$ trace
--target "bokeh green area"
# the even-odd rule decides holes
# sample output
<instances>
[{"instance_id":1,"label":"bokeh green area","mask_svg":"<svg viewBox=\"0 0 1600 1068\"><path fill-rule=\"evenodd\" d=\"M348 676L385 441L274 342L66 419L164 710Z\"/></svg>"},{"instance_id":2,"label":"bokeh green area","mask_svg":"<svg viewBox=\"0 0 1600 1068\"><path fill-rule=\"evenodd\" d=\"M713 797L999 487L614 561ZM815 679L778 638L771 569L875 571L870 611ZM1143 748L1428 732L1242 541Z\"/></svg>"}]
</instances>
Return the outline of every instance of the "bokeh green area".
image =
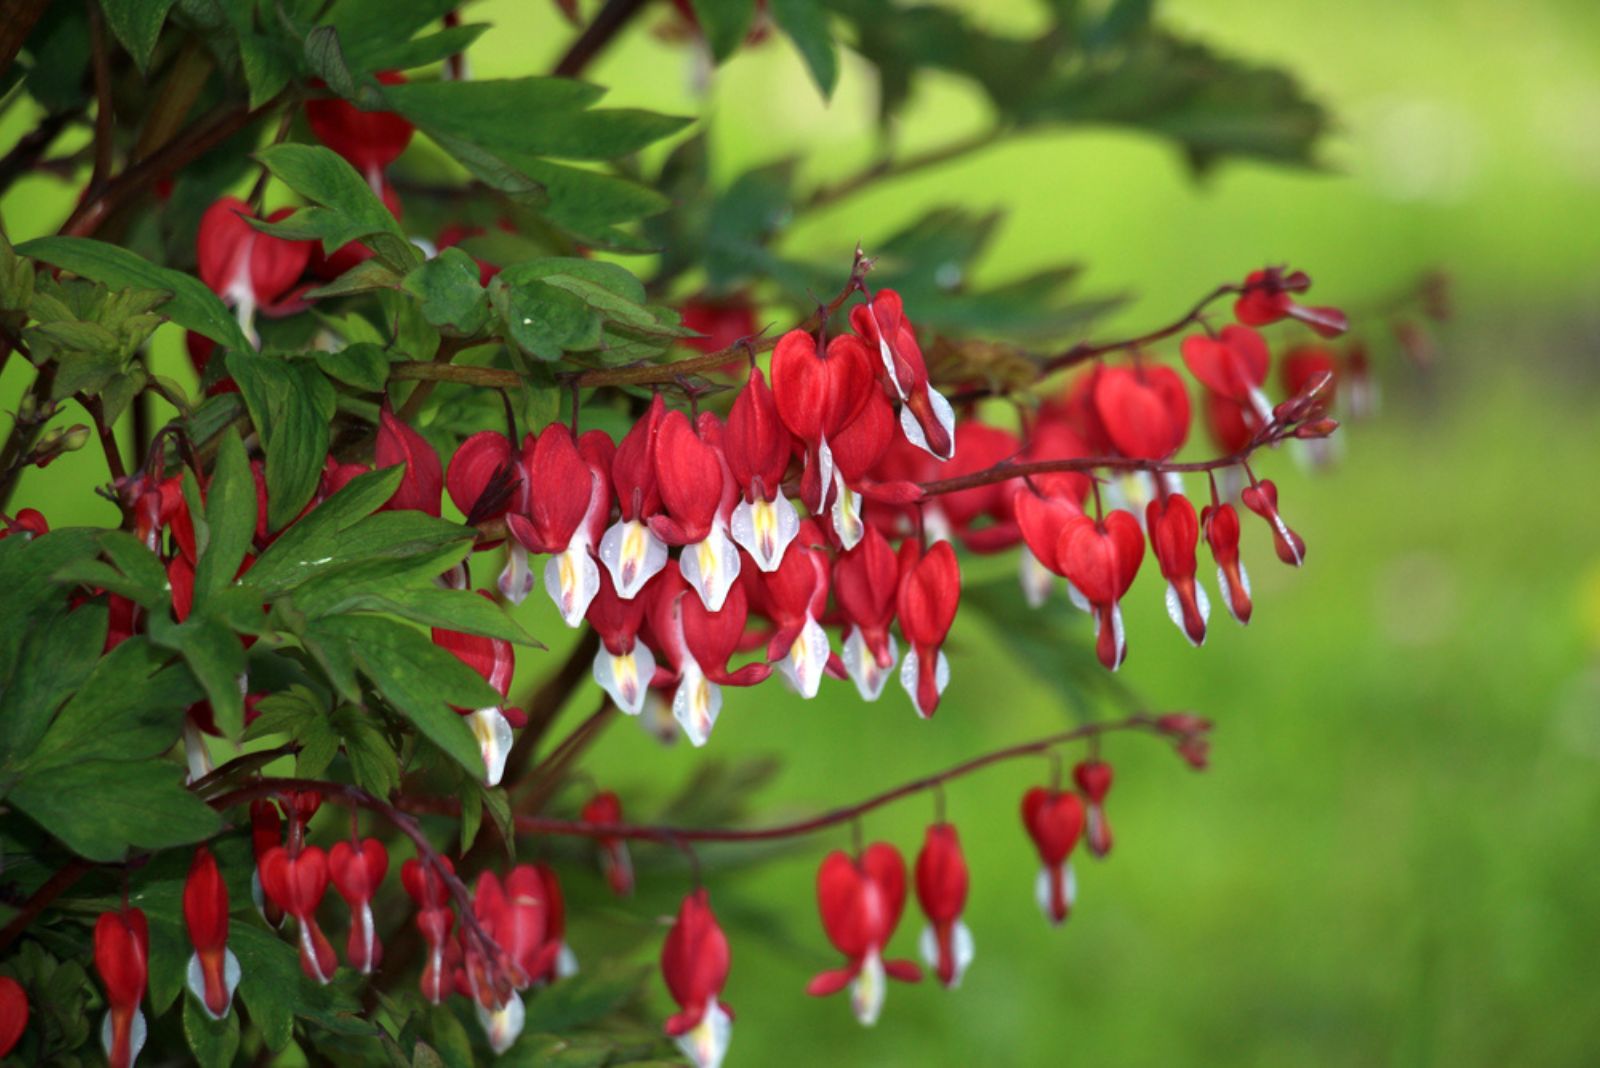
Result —
<instances>
[{"instance_id":1,"label":"bokeh green area","mask_svg":"<svg viewBox=\"0 0 1600 1068\"><path fill-rule=\"evenodd\" d=\"M1277 564L1261 526L1245 528L1257 613L1247 630L1216 614L1206 648L1192 651L1164 616L1159 580L1147 570L1124 604L1131 654L1119 678L1156 708L1191 708L1218 720L1213 768L1200 776L1145 738L1112 739L1114 855L1080 863L1080 908L1064 928L1049 929L1031 901L1035 862L1017 821L1019 796L1050 773L1044 761L997 767L946 791L974 873L968 916L977 959L961 990L894 986L878 1027L860 1030L842 999L806 999L805 979L833 961L814 914L814 864L849 834L824 835L747 867L730 851L703 854L733 941L734 1064L1255 1065L1586 1065L1600 1054L1600 549L1596 549L1600 306L1600 9L1588 3L1177 0L1160 6L1177 22L1234 51L1295 67L1341 119L1319 173L1232 164L1196 185L1170 150L1138 134L1090 130L1035 135L871 191L797 223L786 248L837 258L940 203L1009 212L985 272L997 280L1065 259L1084 262L1086 290L1136 298L1098 329L1109 336L1166 321L1215 284L1266 262L1291 262L1315 275L1317 300L1345 304L1357 323L1427 267L1451 273L1457 311L1426 374L1407 364L1370 319L1386 401L1377 420L1348 428L1339 465L1309 476L1286 454L1264 460L1310 553L1299 573ZM663 748L627 721L613 725L586 766L644 819L708 765L776 754L782 770L748 802L764 819L809 813L1073 721L1073 708L1021 664L1011 645L1026 616L997 629L968 611L951 638L952 685L934 721L918 722L898 690L867 706L842 682L805 704L773 685L731 694L708 749ZM812 180L847 174L872 157L874 98L866 67L850 61L832 104L819 102L787 44L769 40L718 73L709 95L719 173L797 153ZM616 102L685 113L697 108L691 53L639 31L590 69ZM581 956L644 940L685 880L677 857L638 850L642 878L656 886L638 906L608 904L580 874L572 940ZM495 26L471 56L479 77L543 71L568 35L545 4L498 0L472 8ZM981 107L959 80L928 80L895 137L904 148L926 147L983 124ZM26 481L21 499L63 522L107 519L107 506L67 496L102 474L88 451ZM51 229L72 194L35 178L7 198L4 222L16 240ZM933 804L915 799L869 817L863 831L914 852ZM522 612L555 653L523 655L519 678L531 684L563 651L559 620L536 598ZM1037 4L972 3L999 25L1031 23ZM912 956L917 921L909 914L893 949ZM1005 575L1009 561L972 563L969 579ZM8 401L21 385L14 367L0 383ZM573 723L598 690L574 700Z\"/></svg>"}]
</instances>

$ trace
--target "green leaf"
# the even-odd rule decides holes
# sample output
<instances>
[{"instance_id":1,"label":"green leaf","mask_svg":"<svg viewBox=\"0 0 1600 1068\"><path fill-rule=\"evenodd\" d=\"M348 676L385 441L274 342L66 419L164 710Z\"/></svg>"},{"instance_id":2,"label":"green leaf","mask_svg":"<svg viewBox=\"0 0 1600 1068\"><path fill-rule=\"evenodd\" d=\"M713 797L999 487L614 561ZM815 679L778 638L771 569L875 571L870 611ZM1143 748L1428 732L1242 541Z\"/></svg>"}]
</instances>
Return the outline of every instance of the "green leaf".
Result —
<instances>
[{"instance_id":1,"label":"green leaf","mask_svg":"<svg viewBox=\"0 0 1600 1068\"><path fill-rule=\"evenodd\" d=\"M484 769L478 747L463 717L454 708L474 709L498 704L502 698L474 670L419 632L403 624L375 616L349 615L313 621L307 631L326 641L341 644L383 697L424 735L475 777L483 777Z\"/></svg>"},{"instance_id":2,"label":"green leaf","mask_svg":"<svg viewBox=\"0 0 1600 1068\"><path fill-rule=\"evenodd\" d=\"M455 336L469 337L481 332L487 320L488 312L486 294L480 282L480 269L472 257L460 249L451 247L444 250L437 256L425 262L406 276L402 286L422 301L422 313L429 323Z\"/></svg>"},{"instance_id":3,"label":"green leaf","mask_svg":"<svg viewBox=\"0 0 1600 1068\"><path fill-rule=\"evenodd\" d=\"M292 1036L295 1003L304 977L299 967L295 950L271 934L253 925L240 923L230 927L229 945L241 963L241 980L238 990L240 998L254 1025L259 1028L267 1048L276 1052L287 1048Z\"/></svg>"},{"instance_id":4,"label":"green leaf","mask_svg":"<svg viewBox=\"0 0 1600 1068\"><path fill-rule=\"evenodd\" d=\"M321 207L304 208L279 223L251 222L260 230L295 239L320 239L325 252L330 254L351 241L361 240L371 248L376 258L400 274L422 262L422 254L408 239L395 218L377 197L366 180L344 159L326 147L294 143L280 143L258 151L257 157L277 179Z\"/></svg>"},{"instance_id":5,"label":"green leaf","mask_svg":"<svg viewBox=\"0 0 1600 1068\"><path fill-rule=\"evenodd\" d=\"M256 530L258 501L255 480L238 433L230 431L223 435L208 489L204 513L209 535L204 551L200 553L195 575L194 611L202 611L211 594L230 585L251 545Z\"/></svg>"},{"instance_id":6,"label":"green leaf","mask_svg":"<svg viewBox=\"0 0 1600 1068\"><path fill-rule=\"evenodd\" d=\"M241 581L270 593L286 592L332 561L343 542L342 535L350 528L373 513L393 496L405 472L401 466L360 474L328 499L323 501L287 530L265 550Z\"/></svg>"},{"instance_id":7,"label":"green leaf","mask_svg":"<svg viewBox=\"0 0 1600 1068\"><path fill-rule=\"evenodd\" d=\"M246 667L245 651L238 637L224 624L208 617L195 615L181 624L151 628L151 640L182 655L190 670L200 683L211 706L217 730L227 739L238 738L243 726L243 694L239 686Z\"/></svg>"},{"instance_id":8,"label":"green leaf","mask_svg":"<svg viewBox=\"0 0 1600 1068\"><path fill-rule=\"evenodd\" d=\"M271 593L288 592L316 577L332 576L354 565L367 565L358 577L358 584L413 575L416 569L425 565L434 576L450 567L472 549L475 530L414 511L385 511L358 521L345 529L336 541L309 540L313 543L301 557L272 559L273 568L257 577L258 563L241 580ZM332 601L335 591L325 595L309 590L312 600Z\"/></svg>"},{"instance_id":9,"label":"green leaf","mask_svg":"<svg viewBox=\"0 0 1600 1068\"><path fill-rule=\"evenodd\" d=\"M222 825L219 815L181 786L182 768L164 761L115 762L104 760L82 760L41 770L29 776L13 789L7 800L84 858L98 862L122 861L129 848L159 849L202 841L218 833ZM172 710L181 716L181 707Z\"/></svg>"},{"instance_id":10,"label":"green leaf","mask_svg":"<svg viewBox=\"0 0 1600 1068\"><path fill-rule=\"evenodd\" d=\"M134 253L110 244L86 238L59 236L46 236L26 242L16 249L21 253L117 289L130 288L161 290L173 294L161 310L173 321L230 348L244 350L252 347L235 319L218 297L195 277L153 264Z\"/></svg>"},{"instance_id":11,"label":"green leaf","mask_svg":"<svg viewBox=\"0 0 1600 1068\"><path fill-rule=\"evenodd\" d=\"M382 731L371 717L352 705L342 705L332 715L333 728L340 734L355 784L378 797L387 797L400 786L400 770L398 757Z\"/></svg>"},{"instance_id":12,"label":"green leaf","mask_svg":"<svg viewBox=\"0 0 1600 1068\"><path fill-rule=\"evenodd\" d=\"M168 12L175 0L99 0L108 25L118 40L130 53L141 73L148 72L150 59Z\"/></svg>"},{"instance_id":13,"label":"green leaf","mask_svg":"<svg viewBox=\"0 0 1600 1068\"><path fill-rule=\"evenodd\" d=\"M336 405L334 390L314 363L275 359L244 352L230 351L226 364L239 386L252 419L264 443L269 529L276 532L295 519L317 490L330 442L330 428Z\"/></svg>"},{"instance_id":14,"label":"green leaf","mask_svg":"<svg viewBox=\"0 0 1600 1068\"><path fill-rule=\"evenodd\" d=\"M592 350L600 344L603 324L600 315L571 293L543 282L534 281L514 287L498 275L489 286L490 299L503 324L506 335L526 354L547 362L559 361L568 350L579 351Z\"/></svg>"},{"instance_id":15,"label":"green leaf","mask_svg":"<svg viewBox=\"0 0 1600 1068\"><path fill-rule=\"evenodd\" d=\"M97 665L107 636L109 612L105 603L91 602L71 610L66 597L60 597L48 613L30 615L30 624L20 627L22 640L14 671L5 672L6 683L0 690L0 765L33 750L62 701L85 682Z\"/></svg>"},{"instance_id":16,"label":"green leaf","mask_svg":"<svg viewBox=\"0 0 1600 1068\"><path fill-rule=\"evenodd\" d=\"M146 637L136 636L124 641L102 659L72 699L65 705L25 765L28 777L83 761L143 761L173 745L179 734L186 707L202 696L189 672L179 665L166 665L170 655L154 647Z\"/></svg>"},{"instance_id":17,"label":"green leaf","mask_svg":"<svg viewBox=\"0 0 1600 1068\"><path fill-rule=\"evenodd\" d=\"M618 1011L642 990L648 974L647 970L635 967L602 967L596 970L587 970L551 986L527 1004L525 1031L533 1033L545 1032L564 1033L593 1024Z\"/></svg>"},{"instance_id":18,"label":"green leaf","mask_svg":"<svg viewBox=\"0 0 1600 1068\"><path fill-rule=\"evenodd\" d=\"M403 588L377 574L369 572L359 584L340 588L335 601L310 600L297 596L296 604L310 615L330 615L355 611L379 612L401 616L416 622L541 648L545 647L494 602L470 591L440 589L432 586ZM427 574L439 573L431 568Z\"/></svg>"},{"instance_id":19,"label":"green leaf","mask_svg":"<svg viewBox=\"0 0 1600 1068\"><path fill-rule=\"evenodd\" d=\"M532 77L519 79L430 82L413 82L383 87L383 94L396 110L432 136L438 134L487 148L577 160L607 160L630 154L685 127L689 120L633 109L588 109L601 93L597 88L567 79ZM537 116L539 121L507 121L507 116Z\"/></svg>"},{"instance_id":20,"label":"green leaf","mask_svg":"<svg viewBox=\"0 0 1600 1068\"><path fill-rule=\"evenodd\" d=\"M305 298L312 300L396 288L401 282L401 275L381 261L374 258L361 261L332 281L306 291Z\"/></svg>"},{"instance_id":21,"label":"green leaf","mask_svg":"<svg viewBox=\"0 0 1600 1068\"><path fill-rule=\"evenodd\" d=\"M11 536L0 540L0 590L4 590L8 625L0 628L0 680L11 678L18 652L30 630L32 621L37 616L53 614L65 597L53 579L55 573L73 561L91 558L99 551L96 536L99 532L89 528L68 528L53 531L38 537Z\"/></svg>"},{"instance_id":22,"label":"green leaf","mask_svg":"<svg viewBox=\"0 0 1600 1068\"><path fill-rule=\"evenodd\" d=\"M359 342L334 352L316 351L314 355L319 367L330 377L367 392L382 392L387 382L390 363L388 355L381 346L370 342Z\"/></svg>"},{"instance_id":23,"label":"green leaf","mask_svg":"<svg viewBox=\"0 0 1600 1068\"><path fill-rule=\"evenodd\" d=\"M693 0L693 9L715 60L719 63L730 57L744 41L752 23L757 6L755 0Z\"/></svg>"},{"instance_id":24,"label":"green leaf","mask_svg":"<svg viewBox=\"0 0 1600 1068\"><path fill-rule=\"evenodd\" d=\"M240 1046L240 1027L238 1015L231 1012L221 1020L213 1020L200 1005L198 999L192 997L184 999L182 1019L185 1036L196 1063L201 1068L229 1068Z\"/></svg>"},{"instance_id":25,"label":"green leaf","mask_svg":"<svg viewBox=\"0 0 1600 1068\"><path fill-rule=\"evenodd\" d=\"M830 97L837 81L838 73L838 60L826 13L818 0L771 0L771 10L775 21L791 39L800 53L824 97Z\"/></svg>"},{"instance_id":26,"label":"green leaf","mask_svg":"<svg viewBox=\"0 0 1600 1068\"><path fill-rule=\"evenodd\" d=\"M357 93L356 82L345 60L337 28L325 25L314 28L305 38L304 53L307 64L316 75L321 78L331 91L347 99L353 99Z\"/></svg>"}]
</instances>

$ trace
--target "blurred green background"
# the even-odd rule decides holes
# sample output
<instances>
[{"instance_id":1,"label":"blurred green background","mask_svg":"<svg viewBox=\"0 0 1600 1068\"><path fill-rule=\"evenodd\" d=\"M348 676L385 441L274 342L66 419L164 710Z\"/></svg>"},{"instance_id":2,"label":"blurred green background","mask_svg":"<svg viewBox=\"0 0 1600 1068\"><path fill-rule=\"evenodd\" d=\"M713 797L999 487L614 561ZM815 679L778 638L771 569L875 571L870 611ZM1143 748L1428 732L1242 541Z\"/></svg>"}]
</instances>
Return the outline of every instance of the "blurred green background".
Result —
<instances>
[{"instance_id":1,"label":"blurred green background","mask_svg":"<svg viewBox=\"0 0 1600 1068\"><path fill-rule=\"evenodd\" d=\"M1049 775L1044 761L995 768L947 791L974 875L968 914L978 957L961 990L894 986L878 1027L860 1030L842 998L814 1002L801 993L808 976L833 961L814 914L814 864L848 835L822 836L753 870L715 878L713 899L731 921L735 1064L1589 1065L1600 1050L1600 552L1594 534L1600 374L1600 7L1590 3L1171 0L1166 15L1228 50L1291 66L1341 120L1320 173L1231 164L1197 186L1171 151L1140 135L1089 130L1034 136L874 190L800 222L785 247L835 258L943 202L1010 212L987 270L996 280L1068 258L1085 263L1088 290L1136 297L1099 331L1109 337L1166 321L1215 284L1266 262L1290 262L1315 276L1314 299L1346 306L1356 323L1427 267L1452 275L1456 313L1429 374L1405 364L1378 324L1370 327L1386 401L1376 421L1348 428L1340 465L1308 477L1285 454L1265 461L1310 555L1301 573L1277 565L1262 527L1245 528L1258 609L1248 630L1217 613L1206 648L1192 651L1168 621L1149 567L1125 604L1131 656L1120 677L1156 708L1193 708L1218 720L1212 770L1199 776L1147 739L1112 740L1114 856L1080 863L1080 907L1065 928L1049 929L1031 901L1035 862L1016 815L1021 792ZM709 750L663 749L628 722L614 725L587 766L643 819L709 761L778 753L783 770L751 803L771 819L827 807L1071 722L1072 709L1020 667L1001 634L967 611L951 639L952 685L935 721L920 724L897 689L869 707L841 682L806 704L773 686L731 695ZM875 99L866 68L850 61L832 104L820 102L788 44L774 39L733 61L709 89L720 173L798 152L810 179L846 174L873 157ZM692 53L639 30L589 70L615 102L683 113L698 109ZM496 25L470 57L479 77L544 71L569 37L547 4L496 0L471 10ZM896 137L905 148L934 145L982 123L981 107L957 80L927 80ZM643 931L683 885L666 873L639 906L581 905L571 941L590 957ZM24 483L19 503L46 504L54 522L106 521L110 506L56 493L103 477L91 449ZM35 178L6 198L4 223L15 241L54 229L72 193ZM933 806L916 799L870 817L865 831L914 853ZM1031 25L1037 4L972 2L970 9L997 25ZM538 634L565 636L537 597L523 611ZM909 957L919 922L912 907L893 948ZM7 407L26 377L13 367L0 383ZM971 580L1008 572L1002 560L969 566ZM528 654L521 673L531 683L552 659Z\"/></svg>"}]
</instances>

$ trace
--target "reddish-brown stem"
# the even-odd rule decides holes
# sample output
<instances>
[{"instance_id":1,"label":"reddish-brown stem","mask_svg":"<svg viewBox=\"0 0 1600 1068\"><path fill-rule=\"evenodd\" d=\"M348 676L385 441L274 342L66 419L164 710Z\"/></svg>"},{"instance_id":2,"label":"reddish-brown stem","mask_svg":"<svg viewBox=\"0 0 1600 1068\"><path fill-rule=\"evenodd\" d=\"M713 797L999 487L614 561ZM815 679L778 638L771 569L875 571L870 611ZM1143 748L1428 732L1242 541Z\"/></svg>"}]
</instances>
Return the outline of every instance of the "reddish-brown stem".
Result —
<instances>
[{"instance_id":1,"label":"reddish-brown stem","mask_svg":"<svg viewBox=\"0 0 1600 1068\"><path fill-rule=\"evenodd\" d=\"M1240 451L1207 460L1182 462L1139 459L1116 456L1090 457L1015 463L1008 461L965 475L919 483L924 497L940 495L1005 481L1045 474L1076 472L1087 473L1103 469L1160 473L1189 473L1208 472L1243 464L1256 449L1282 440L1290 435L1275 425L1268 434L1259 435Z\"/></svg>"},{"instance_id":2,"label":"reddish-brown stem","mask_svg":"<svg viewBox=\"0 0 1600 1068\"><path fill-rule=\"evenodd\" d=\"M1166 339L1203 320L1204 314L1209 305L1225 296L1243 292L1246 287L1235 284L1224 284L1207 294L1179 319L1160 328L1132 338L1104 343L1078 343L1057 356L1045 361L1041 368L1041 377L1112 352L1138 348Z\"/></svg>"},{"instance_id":3,"label":"reddish-brown stem","mask_svg":"<svg viewBox=\"0 0 1600 1068\"><path fill-rule=\"evenodd\" d=\"M645 5L646 0L608 0L554 67L552 73L560 77L576 78L611 42L614 38Z\"/></svg>"},{"instance_id":4,"label":"reddish-brown stem","mask_svg":"<svg viewBox=\"0 0 1600 1068\"><path fill-rule=\"evenodd\" d=\"M805 836L853 821L871 811L917 793L933 789L994 764L1048 752L1061 745L1118 731L1144 731L1163 736L1172 736L1156 716L1137 714L1121 720L1090 724L984 754L934 774L910 781L855 803L797 821L760 828L692 827L633 824L603 824L535 816L515 816L515 824L520 833L591 838L613 838L650 841L673 845L691 842L758 842ZM450 814L459 811L459 803L447 798L425 799L401 797L398 804L410 811Z\"/></svg>"},{"instance_id":5,"label":"reddish-brown stem","mask_svg":"<svg viewBox=\"0 0 1600 1068\"><path fill-rule=\"evenodd\" d=\"M113 161L113 134L114 112L112 100L110 58L104 19L98 0L88 0L88 20L90 32L92 65L96 104L93 147L93 164L89 187L91 194L109 177Z\"/></svg>"},{"instance_id":6,"label":"reddish-brown stem","mask_svg":"<svg viewBox=\"0 0 1600 1068\"><path fill-rule=\"evenodd\" d=\"M107 464L112 481L119 483L125 479L126 471L116 438L114 427L107 424L104 415L103 406L99 397L79 394L77 398L92 418Z\"/></svg>"},{"instance_id":7,"label":"reddish-brown stem","mask_svg":"<svg viewBox=\"0 0 1600 1068\"><path fill-rule=\"evenodd\" d=\"M532 785L529 795L519 801L519 806L538 812L558 788L569 767L597 738L614 717L616 708L608 696L603 698L595 711L558 744L544 760L535 767L530 777Z\"/></svg>"},{"instance_id":8,"label":"reddish-brown stem","mask_svg":"<svg viewBox=\"0 0 1600 1068\"><path fill-rule=\"evenodd\" d=\"M285 97L280 96L253 110L242 103L222 105L167 144L131 166L83 201L63 225L60 233L71 236L91 236L112 212L126 205L134 195L198 158L279 105Z\"/></svg>"},{"instance_id":9,"label":"reddish-brown stem","mask_svg":"<svg viewBox=\"0 0 1600 1068\"><path fill-rule=\"evenodd\" d=\"M0 932L0 950L3 950L19 937L22 933L55 899L74 885L94 867L91 863L81 858L74 858L54 874L32 894Z\"/></svg>"}]
</instances>

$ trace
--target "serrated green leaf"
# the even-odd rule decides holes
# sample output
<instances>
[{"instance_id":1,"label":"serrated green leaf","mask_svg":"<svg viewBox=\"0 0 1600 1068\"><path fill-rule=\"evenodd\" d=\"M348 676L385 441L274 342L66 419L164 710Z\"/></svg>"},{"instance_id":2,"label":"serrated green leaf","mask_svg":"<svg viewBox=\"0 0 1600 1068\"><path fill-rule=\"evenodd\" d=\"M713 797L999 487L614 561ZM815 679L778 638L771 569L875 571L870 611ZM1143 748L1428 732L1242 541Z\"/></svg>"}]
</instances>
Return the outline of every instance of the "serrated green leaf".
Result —
<instances>
[{"instance_id":1,"label":"serrated green leaf","mask_svg":"<svg viewBox=\"0 0 1600 1068\"><path fill-rule=\"evenodd\" d=\"M104 760L82 760L37 770L14 787L7 800L84 858L101 863L123 860L129 848L159 849L209 839L221 829L220 816L182 786L182 768L164 761L115 762ZM182 715L181 705L172 711Z\"/></svg>"},{"instance_id":2,"label":"serrated green leaf","mask_svg":"<svg viewBox=\"0 0 1600 1068\"><path fill-rule=\"evenodd\" d=\"M403 624L375 616L349 615L313 621L307 631L330 643L343 643L353 660L384 698L425 736L475 777L482 777L484 769L478 746L463 717L453 708L481 708L497 704L501 698L475 671L424 635Z\"/></svg>"},{"instance_id":3,"label":"serrated green leaf","mask_svg":"<svg viewBox=\"0 0 1600 1068\"><path fill-rule=\"evenodd\" d=\"M332 253L351 241L363 241L383 264L401 274L422 261L422 254L408 239L394 217L378 198L366 180L341 156L322 146L282 142L259 151L257 157L275 177L320 207L304 208L278 223L250 221L261 230L296 239L321 239L325 253Z\"/></svg>"},{"instance_id":4,"label":"serrated green leaf","mask_svg":"<svg viewBox=\"0 0 1600 1068\"><path fill-rule=\"evenodd\" d=\"M295 999L303 978L294 949L267 932L249 924L237 924L230 930L229 945L241 963L241 980L238 990L239 996L254 1025L258 1028L268 1049L281 1052L292 1038Z\"/></svg>"},{"instance_id":5,"label":"serrated green leaf","mask_svg":"<svg viewBox=\"0 0 1600 1068\"><path fill-rule=\"evenodd\" d=\"M73 698L66 703L24 766L29 777L46 776L59 767L87 761L143 761L171 746L177 740L185 709L202 695L188 671L180 665L167 665L171 654L155 648L146 637L136 636L123 641L100 661Z\"/></svg>"},{"instance_id":6,"label":"serrated green leaf","mask_svg":"<svg viewBox=\"0 0 1600 1068\"><path fill-rule=\"evenodd\" d=\"M237 384L264 444L269 530L277 531L296 518L317 490L330 442L330 427L336 407L334 391L321 371L311 362L275 359L244 352L228 352L227 365Z\"/></svg>"},{"instance_id":7,"label":"serrated green leaf","mask_svg":"<svg viewBox=\"0 0 1600 1068\"><path fill-rule=\"evenodd\" d=\"M308 300L313 300L397 288L403 276L378 259L364 259L332 281L306 291L305 295Z\"/></svg>"},{"instance_id":8,"label":"serrated green leaf","mask_svg":"<svg viewBox=\"0 0 1600 1068\"><path fill-rule=\"evenodd\" d=\"M86 238L59 236L49 236L34 239L17 247L18 252L117 289L132 288L167 291L173 295L160 311L178 324L231 348L243 350L252 348L238 323L219 298L195 277L153 264L134 253L114 245Z\"/></svg>"},{"instance_id":9,"label":"serrated green leaf","mask_svg":"<svg viewBox=\"0 0 1600 1068\"><path fill-rule=\"evenodd\" d=\"M354 706L344 705L334 711L331 722L340 736L356 785L379 797L387 797L400 786L400 771L398 757L388 740L372 718Z\"/></svg>"},{"instance_id":10,"label":"serrated green leaf","mask_svg":"<svg viewBox=\"0 0 1600 1068\"><path fill-rule=\"evenodd\" d=\"M14 670L5 673L6 682L0 689L0 765L33 750L62 701L81 686L96 667L107 636L109 613L106 604L91 602L71 610L66 597L59 598L48 612L30 614L28 626L22 626L22 640Z\"/></svg>"},{"instance_id":11,"label":"serrated green leaf","mask_svg":"<svg viewBox=\"0 0 1600 1068\"><path fill-rule=\"evenodd\" d=\"M447 248L437 256L425 262L406 276L402 286L422 301L422 313L429 323L456 336L470 337L482 331L488 316L487 296L480 282L480 269L471 256L457 248Z\"/></svg>"},{"instance_id":12,"label":"serrated green leaf","mask_svg":"<svg viewBox=\"0 0 1600 1068\"><path fill-rule=\"evenodd\" d=\"M382 88L391 106L429 134L439 134L491 149L578 160L608 160L632 153L683 128L689 120L635 109L588 109L601 93L594 87L565 79L533 77L516 79L405 83ZM540 116L537 122L506 122L506 115Z\"/></svg>"}]
</instances>

